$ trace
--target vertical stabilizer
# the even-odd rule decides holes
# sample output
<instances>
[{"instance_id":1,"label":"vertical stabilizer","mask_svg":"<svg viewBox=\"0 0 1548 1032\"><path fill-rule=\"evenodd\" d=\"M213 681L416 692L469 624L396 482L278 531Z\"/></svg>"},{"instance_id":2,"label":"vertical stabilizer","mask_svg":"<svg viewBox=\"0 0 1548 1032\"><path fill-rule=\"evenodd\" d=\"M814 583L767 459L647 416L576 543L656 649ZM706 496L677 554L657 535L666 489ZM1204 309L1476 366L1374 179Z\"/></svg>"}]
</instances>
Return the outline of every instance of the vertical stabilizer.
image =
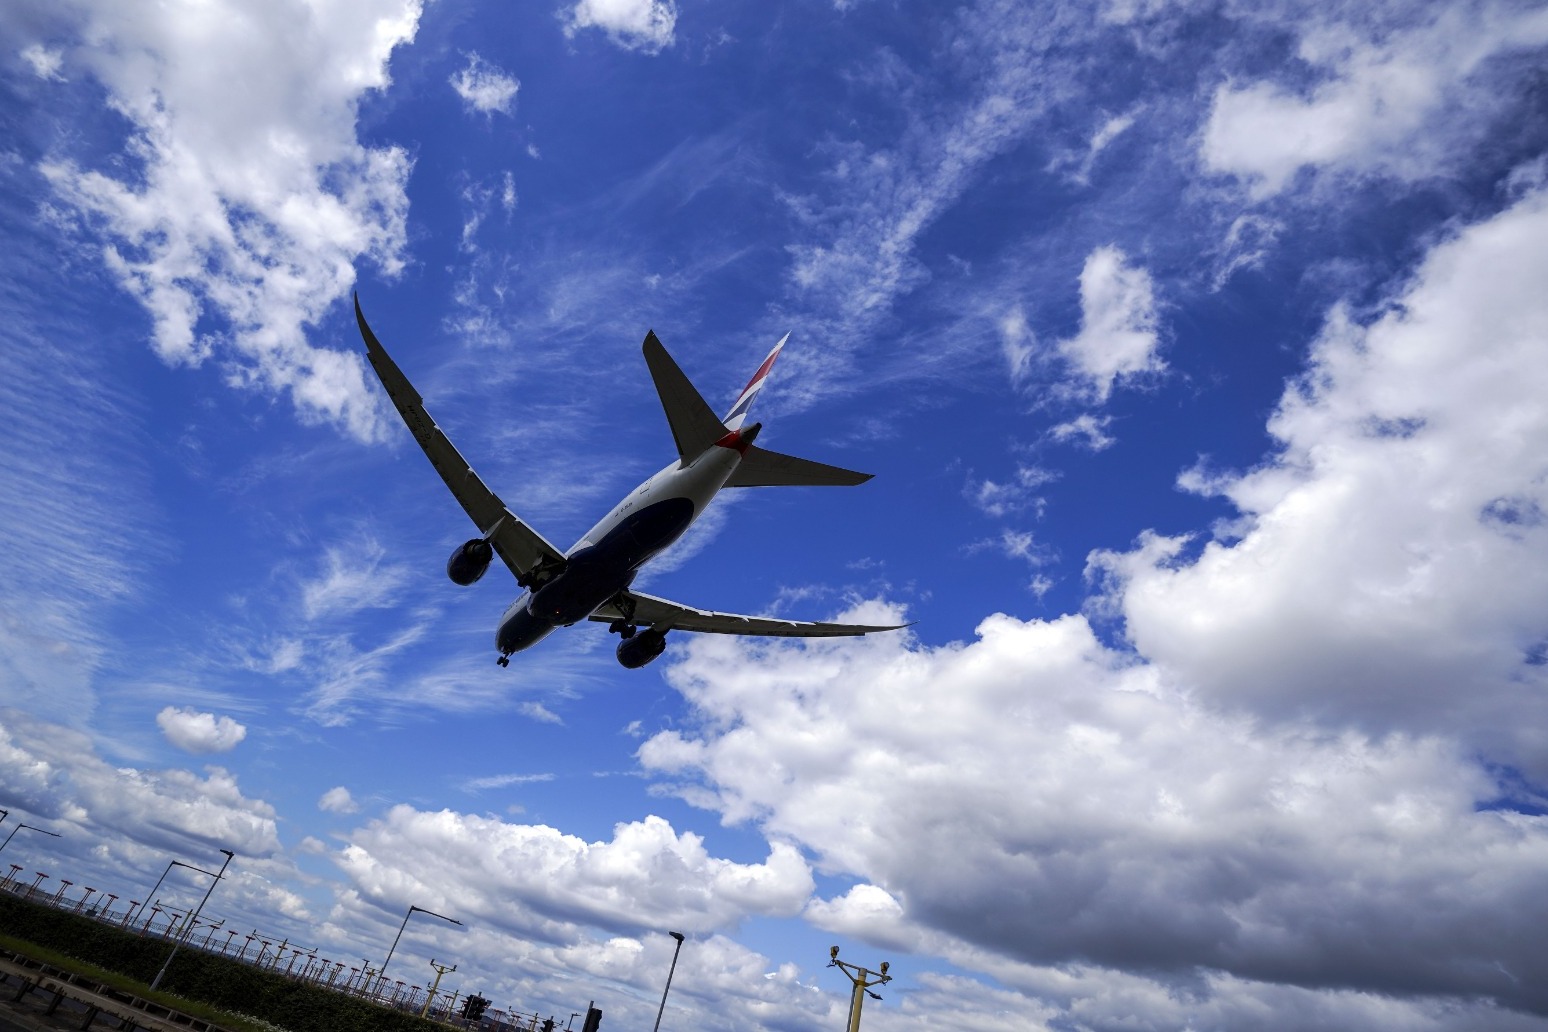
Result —
<instances>
[{"instance_id":1,"label":"vertical stabilizer","mask_svg":"<svg viewBox=\"0 0 1548 1032\"><path fill-rule=\"evenodd\" d=\"M741 429L753 401L762 388L779 354L789 337L788 332L773 348L750 380L733 406L722 421L726 428L730 430Z\"/></svg>"},{"instance_id":2,"label":"vertical stabilizer","mask_svg":"<svg viewBox=\"0 0 1548 1032\"><path fill-rule=\"evenodd\" d=\"M726 435L728 431L651 330L646 336L642 349L670 427L682 464L686 465Z\"/></svg>"}]
</instances>

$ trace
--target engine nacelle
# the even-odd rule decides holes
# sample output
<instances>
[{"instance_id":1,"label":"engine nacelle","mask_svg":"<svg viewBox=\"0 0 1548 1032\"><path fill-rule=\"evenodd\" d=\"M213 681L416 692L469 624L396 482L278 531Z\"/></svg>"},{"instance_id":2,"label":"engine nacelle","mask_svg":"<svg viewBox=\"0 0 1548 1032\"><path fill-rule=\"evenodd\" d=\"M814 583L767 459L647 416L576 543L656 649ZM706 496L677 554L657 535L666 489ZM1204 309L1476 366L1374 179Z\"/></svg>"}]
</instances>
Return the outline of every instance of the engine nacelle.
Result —
<instances>
[{"instance_id":1,"label":"engine nacelle","mask_svg":"<svg viewBox=\"0 0 1548 1032\"><path fill-rule=\"evenodd\" d=\"M648 629L640 632L619 644L616 651L617 658L621 665L629 669L636 669L642 667L661 655L665 648L665 632Z\"/></svg>"},{"instance_id":2,"label":"engine nacelle","mask_svg":"<svg viewBox=\"0 0 1548 1032\"><path fill-rule=\"evenodd\" d=\"M453 552L447 563L447 575L455 583L462 586L468 586L478 581L484 574L490 564L493 554L492 545L485 539L471 539L460 546Z\"/></svg>"}]
</instances>

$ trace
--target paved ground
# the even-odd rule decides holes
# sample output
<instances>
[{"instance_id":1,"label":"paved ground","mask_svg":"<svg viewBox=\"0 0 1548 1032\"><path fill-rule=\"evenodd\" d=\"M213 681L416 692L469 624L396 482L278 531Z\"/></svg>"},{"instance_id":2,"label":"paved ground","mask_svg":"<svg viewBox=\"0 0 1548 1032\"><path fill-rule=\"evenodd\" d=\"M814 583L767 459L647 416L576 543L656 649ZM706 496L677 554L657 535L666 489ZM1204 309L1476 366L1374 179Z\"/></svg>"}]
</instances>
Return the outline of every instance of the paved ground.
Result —
<instances>
[{"instance_id":1,"label":"paved ground","mask_svg":"<svg viewBox=\"0 0 1548 1032\"><path fill-rule=\"evenodd\" d=\"M19 985L14 978L0 986L0 1032L55 1032L68 1029L79 1029L86 1013L85 1007L72 1001L63 1001L51 1016L43 1014L53 995L43 992L30 992L20 1001L12 1001ZM92 1025L92 1029L111 1029L117 1021L108 1019Z\"/></svg>"}]
</instances>

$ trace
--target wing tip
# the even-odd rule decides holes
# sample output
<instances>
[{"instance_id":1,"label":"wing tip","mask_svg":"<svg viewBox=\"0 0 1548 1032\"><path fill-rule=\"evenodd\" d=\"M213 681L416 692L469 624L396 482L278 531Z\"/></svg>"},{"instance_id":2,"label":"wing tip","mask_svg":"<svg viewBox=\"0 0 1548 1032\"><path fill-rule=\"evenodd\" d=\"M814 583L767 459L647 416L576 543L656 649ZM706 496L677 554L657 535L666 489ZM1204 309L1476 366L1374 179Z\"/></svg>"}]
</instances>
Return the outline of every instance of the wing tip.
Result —
<instances>
[{"instance_id":1,"label":"wing tip","mask_svg":"<svg viewBox=\"0 0 1548 1032\"><path fill-rule=\"evenodd\" d=\"M379 341L370 327L363 312L357 290L353 295L354 308L358 326L363 339L369 351L378 351L383 350Z\"/></svg>"}]
</instances>

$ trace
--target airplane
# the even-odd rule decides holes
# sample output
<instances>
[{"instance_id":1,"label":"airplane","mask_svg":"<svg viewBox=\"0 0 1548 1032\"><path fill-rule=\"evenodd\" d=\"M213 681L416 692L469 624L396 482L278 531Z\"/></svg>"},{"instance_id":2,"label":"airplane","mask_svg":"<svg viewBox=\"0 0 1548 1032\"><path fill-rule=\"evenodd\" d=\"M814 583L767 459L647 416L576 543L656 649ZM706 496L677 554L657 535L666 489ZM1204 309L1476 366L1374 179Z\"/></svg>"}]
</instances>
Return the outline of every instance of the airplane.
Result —
<instances>
[{"instance_id":1,"label":"airplane","mask_svg":"<svg viewBox=\"0 0 1548 1032\"><path fill-rule=\"evenodd\" d=\"M616 659L626 668L639 669L662 654L669 630L786 637L859 636L908 626L805 622L701 610L631 589L641 568L678 539L722 488L766 486L854 486L872 476L761 448L754 443L763 425L745 423L750 406L763 387L789 333L774 346L724 418L718 418L653 333L648 332L641 347L671 431L679 457L639 485L567 551L562 552L507 507L480 479L423 407L422 398L383 347L367 323L356 294L354 309L370 362L405 424L481 534L457 547L447 562L447 575L456 585L469 586L481 579L497 553L524 591L501 616L495 636L498 666L508 667L510 655L531 647L557 629L586 620L605 623L620 636Z\"/></svg>"}]
</instances>

